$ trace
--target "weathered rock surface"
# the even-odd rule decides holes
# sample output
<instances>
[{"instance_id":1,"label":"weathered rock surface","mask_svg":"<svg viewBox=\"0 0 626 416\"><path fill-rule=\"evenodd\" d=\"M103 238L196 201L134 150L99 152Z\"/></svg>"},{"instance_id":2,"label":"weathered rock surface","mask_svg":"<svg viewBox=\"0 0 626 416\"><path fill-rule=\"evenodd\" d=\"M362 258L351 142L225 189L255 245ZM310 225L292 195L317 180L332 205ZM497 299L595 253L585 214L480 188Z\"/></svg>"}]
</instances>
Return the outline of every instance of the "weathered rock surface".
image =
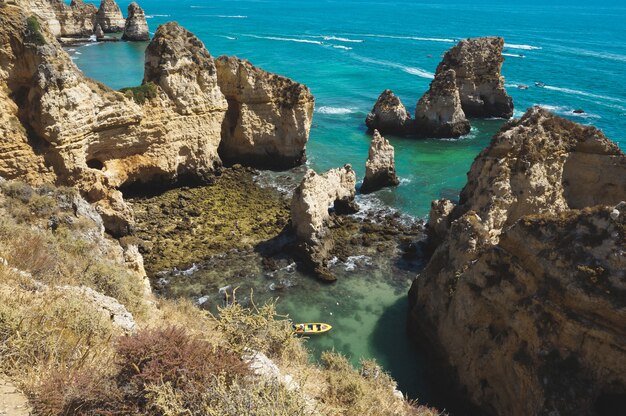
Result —
<instances>
[{"instance_id":1,"label":"weathered rock surface","mask_svg":"<svg viewBox=\"0 0 626 416\"><path fill-rule=\"evenodd\" d=\"M405 135L411 133L412 123L410 114L397 96L390 90L385 90L380 95L371 111L366 118L365 123L370 130L376 129L382 134L388 134Z\"/></svg>"},{"instance_id":2,"label":"weathered rock surface","mask_svg":"<svg viewBox=\"0 0 626 416\"><path fill-rule=\"evenodd\" d=\"M373 192L387 186L395 186L399 184L399 180L396 174L394 152L394 147L375 129L370 146L368 158L366 165L366 172L361 189L361 193L368 193Z\"/></svg>"},{"instance_id":3,"label":"weathered rock surface","mask_svg":"<svg viewBox=\"0 0 626 416\"><path fill-rule=\"evenodd\" d=\"M567 121L538 108L532 108L521 119L510 122L494 138L491 143L474 161L457 207L446 201L435 202L429 225L430 233L440 242L426 268L414 282L409 295L411 307L409 329L417 339L428 342L442 363L460 384L470 400L491 414L538 415L554 411L560 414L601 414L600 409L626 394L626 258L623 254L626 241L626 204L615 205L626 198L626 155L597 129Z\"/></svg>"},{"instance_id":4,"label":"weathered rock surface","mask_svg":"<svg viewBox=\"0 0 626 416\"><path fill-rule=\"evenodd\" d=\"M465 115L462 108L458 89L456 85L456 76L454 70L449 69L445 71L439 71L430 85L429 89L420 99L417 104L415 114L415 133L421 137L431 137L442 138L457 137L469 133L470 129L470 124Z\"/></svg>"},{"instance_id":5,"label":"weathered rock surface","mask_svg":"<svg viewBox=\"0 0 626 416\"><path fill-rule=\"evenodd\" d=\"M54 0L21 0L18 4L31 13L38 17L41 21L46 23L53 35L58 37L63 36L73 37L74 36L90 36L93 32L97 9L93 4L88 4L81 0L73 0L68 6L64 1Z\"/></svg>"},{"instance_id":6,"label":"weathered rock surface","mask_svg":"<svg viewBox=\"0 0 626 416\"><path fill-rule=\"evenodd\" d=\"M305 161L305 149L310 130L314 106L314 98L307 87L284 77L267 72L243 60L233 57L221 56L215 61L219 86L228 101L228 110L222 129L222 140L219 151L223 160L228 163L241 163L249 166L281 169L298 165Z\"/></svg>"},{"instance_id":7,"label":"weathered rock surface","mask_svg":"<svg viewBox=\"0 0 626 416\"><path fill-rule=\"evenodd\" d=\"M96 24L95 27L94 31L94 35L95 35L97 40L101 40L104 39L105 35L104 32L99 24Z\"/></svg>"},{"instance_id":8,"label":"weathered rock surface","mask_svg":"<svg viewBox=\"0 0 626 416\"><path fill-rule=\"evenodd\" d=\"M507 93L504 86L504 79L500 72L504 60L502 53L505 41L499 37L482 37L461 40L458 44L446 52L442 61L437 68L436 76L451 69L455 72L462 108L467 117L497 117L510 118L513 114L513 103L511 97Z\"/></svg>"},{"instance_id":9,"label":"weathered rock surface","mask_svg":"<svg viewBox=\"0 0 626 416\"><path fill-rule=\"evenodd\" d=\"M149 29L148 26L144 11L136 2L131 2L128 7L128 12L123 34L122 39L132 41L146 41L150 39Z\"/></svg>"},{"instance_id":10,"label":"weathered rock surface","mask_svg":"<svg viewBox=\"0 0 626 416\"><path fill-rule=\"evenodd\" d=\"M114 33L123 32L125 27L125 20L120 8L114 0L102 0L99 8L96 14L96 23L100 25L105 33Z\"/></svg>"},{"instance_id":11,"label":"weathered rock surface","mask_svg":"<svg viewBox=\"0 0 626 416\"><path fill-rule=\"evenodd\" d=\"M305 258L320 277L326 280L335 280L327 268L327 256L333 245L333 241L327 238L328 232L329 209L333 207L337 213L346 213L355 212L357 208L354 199L356 192L356 175L349 164L342 168L332 169L322 174L318 174L310 169L294 192L291 204L291 215L292 223Z\"/></svg>"},{"instance_id":12,"label":"weathered rock surface","mask_svg":"<svg viewBox=\"0 0 626 416\"><path fill-rule=\"evenodd\" d=\"M132 229L132 214L118 189L149 182L171 183L181 178L207 179L222 165L218 152L228 104L218 85L217 72L213 59L200 40L174 22L161 26L146 51L144 85L121 94L85 77L62 49L45 24L41 24L40 37L26 29L26 18L30 12L7 6L0 8L0 55L1 59L0 82L7 87L0 90L0 134L0 174L8 179L19 178L34 183L51 182L78 187L89 201L96 204L108 231L115 235L124 235ZM300 95L274 96L269 101L273 112L270 117L260 104L258 94L283 91L270 81L261 80L263 71L256 69L258 92L242 95L241 100L248 120L262 120L263 136L251 144L248 151L241 150L241 160L248 160L258 145L267 154L293 160L296 152L301 159L308 134L313 103L311 98L308 121L297 119L305 112L297 113L294 99L302 96L307 89L294 83ZM295 140L290 134L296 123L288 117L304 124ZM270 130L278 138L271 144ZM288 85L286 80L280 79L278 85ZM272 145L274 154L267 150ZM265 87L265 82L275 88Z\"/></svg>"}]
</instances>

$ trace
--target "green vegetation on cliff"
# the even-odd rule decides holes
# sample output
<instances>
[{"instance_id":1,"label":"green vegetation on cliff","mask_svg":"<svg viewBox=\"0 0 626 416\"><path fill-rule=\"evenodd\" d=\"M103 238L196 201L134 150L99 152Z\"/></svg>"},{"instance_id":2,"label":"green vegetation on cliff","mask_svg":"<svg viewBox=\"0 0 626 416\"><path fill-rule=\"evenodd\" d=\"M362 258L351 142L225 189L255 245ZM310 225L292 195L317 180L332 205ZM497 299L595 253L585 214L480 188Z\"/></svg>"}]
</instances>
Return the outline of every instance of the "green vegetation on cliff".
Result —
<instances>
[{"instance_id":1,"label":"green vegetation on cliff","mask_svg":"<svg viewBox=\"0 0 626 416\"><path fill-rule=\"evenodd\" d=\"M39 46L45 45L46 41L41 31L41 27L39 22L35 16L29 16L26 21L30 36L32 42Z\"/></svg>"},{"instance_id":2,"label":"green vegetation on cliff","mask_svg":"<svg viewBox=\"0 0 626 416\"><path fill-rule=\"evenodd\" d=\"M149 99L155 98L157 95L157 86L151 82L135 87L128 87L120 89L120 91L131 98L137 103L141 105L145 103Z\"/></svg>"}]
</instances>

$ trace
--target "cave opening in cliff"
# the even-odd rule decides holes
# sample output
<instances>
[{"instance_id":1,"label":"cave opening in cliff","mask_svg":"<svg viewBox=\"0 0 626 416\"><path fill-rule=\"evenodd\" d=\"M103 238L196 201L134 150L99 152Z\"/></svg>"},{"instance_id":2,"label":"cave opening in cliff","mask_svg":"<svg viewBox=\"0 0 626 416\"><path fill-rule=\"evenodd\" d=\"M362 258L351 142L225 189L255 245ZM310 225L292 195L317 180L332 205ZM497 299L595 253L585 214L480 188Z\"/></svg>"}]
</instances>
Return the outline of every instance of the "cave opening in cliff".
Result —
<instances>
[{"instance_id":1,"label":"cave opening in cliff","mask_svg":"<svg viewBox=\"0 0 626 416\"><path fill-rule=\"evenodd\" d=\"M119 191L121 191L124 199L147 198L154 197L172 189L186 187L192 188L194 187L211 185L214 181L213 177L203 179L196 175L186 174L179 175L174 179L165 174L152 176L149 181L141 180L130 180L119 187Z\"/></svg>"},{"instance_id":2,"label":"cave opening in cliff","mask_svg":"<svg viewBox=\"0 0 626 416\"><path fill-rule=\"evenodd\" d=\"M103 170L104 168L104 163L98 159L94 159L88 159L86 163L89 168L99 170Z\"/></svg>"},{"instance_id":3,"label":"cave opening in cliff","mask_svg":"<svg viewBox=\"0 0 626 416\"><path fill-rule=\"evenodd\" d=\"M598 416L619 416L623 415L626 408L626 393L607 393L599 396L594 403L594 407L596 412Z\"/></svg>"}]
</instances>

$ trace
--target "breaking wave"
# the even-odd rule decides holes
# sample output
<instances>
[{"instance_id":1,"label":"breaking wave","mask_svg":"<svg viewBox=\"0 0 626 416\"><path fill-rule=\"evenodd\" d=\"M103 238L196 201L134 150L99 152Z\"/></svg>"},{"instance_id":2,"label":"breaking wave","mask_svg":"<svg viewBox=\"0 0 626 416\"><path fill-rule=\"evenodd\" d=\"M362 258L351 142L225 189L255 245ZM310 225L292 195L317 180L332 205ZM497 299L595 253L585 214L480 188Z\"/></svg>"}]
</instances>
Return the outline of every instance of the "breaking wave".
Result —
<instances>
[{"instance_id":1,"label":"breaking wave","mask_svg":"<svg viewBox=\"0 0 626 416\"><path fill-rule=\"evenodd\" d=\"M321 106L315 111L321 114L339 115L343 115L352 113L356 110L352 108L341 107Z\"/></svg>"},{"instance_id":2,"label":"breaking wave","mask_svg":"<svg viewBox=\"0 0 626 416\"><path fill-rule=\"evenodd\" d=\"M511 49L528 50L540 50L543 48L541 47L536 46L521 44L513 44L505 43L503 47Z\"/></svg>"}]
</instances>

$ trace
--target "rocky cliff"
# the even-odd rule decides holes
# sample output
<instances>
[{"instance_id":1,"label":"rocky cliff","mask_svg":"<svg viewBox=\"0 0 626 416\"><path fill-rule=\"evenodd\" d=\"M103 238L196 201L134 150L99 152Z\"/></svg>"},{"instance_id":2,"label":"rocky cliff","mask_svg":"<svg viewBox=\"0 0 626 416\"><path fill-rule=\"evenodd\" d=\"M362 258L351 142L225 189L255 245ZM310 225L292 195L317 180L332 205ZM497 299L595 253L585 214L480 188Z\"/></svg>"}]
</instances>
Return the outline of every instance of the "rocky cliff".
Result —
<instances>
[{"instance_id":1,"label":"rocky cliff","mask_svg":"<svg viewBox=\"0 0 626 416\"><path fill-rule=\"evenodd\" d=\"M259 167L282 168L297 166L305 160L305 148L311 125L314 107L314 98L306 86L281 76L267 72L244 60L233 57L221 56L215 62L219 87L228 101L228 110L222 129L222 140L219 151L223 160L229 163L239 163Z\"/></svg>"},{"instance_id":2,"label":"rocky cliff","mask_svg":"<svg viewBox=\"0 0 626 416\"><path fill-rule=\"evenodd\" d=\"M470 400L491 414L536 415L557 412L561 414L601 414L607 406L624 399L626 392L626 302L626 259L623 254L626 241L626 204L619 202L626 199L626 155L597 129L576 124L534 107L521 118L505 125L473 163L457 207L445 200L434 202L429 227L436 249L426 268L414 282L409 295L411 307L409 329L415 338L429 344L442 364L458 382Z\"/></svg>"},{"instance_id":3,"label":"rocky cliff","mask_svg":"<svg viewBox=\"0 0 626 416\"><path fill-rule=\"evenodd\" d=\"M118 189L135 184L156 181L170 183L182 177L207 178L221 165L218 150L228 104L218 85L217 72L213 59L200 40L175 23L160 26L146 52L145 77L143 86L128 89L123 93L114 91L85 77L61 48L45 24L41 24L18 7L0 5L0 54L2 61L0 80L7 87L0 90L1 117L4 122L0 127L0 174L8 178L22 178L34 182L55 182L78 187L90 202L95 203L103 216L107 229L115 235L126 234L132 227L132 216ZM261 112L257 119L264 120L264 150L272 145L272 137L267 131L284 133L291 124ZM303 155L309 124L298 138L300 145L297 153L293 145L285 147L284 156ZM293 108L293 96L283 97L285 105L281 106L280 97L273 97L276 108ZM283 134L273 147L276 157L283 155L281 145L289 135ZM248 160L249 153L242 151L241 160ZM256 115L251 108L247 114L251 119ZM255 102L248 107L261 111ZM292 114L299 121L307 117Z\"/></svg>"},{"instance_id":4,"label":"rocky cliff","mask_svg":"<svg viewBox=\"0 0 626 416\"><path fill-rule=\"evenodd\" d=\"M399 180L396 174L395 166L394 147L375 129L370 146L368 157L366 164L366 173L360 190L363 194L373 192L383 187L391 186L395 186L399 184Z\"/></svg>"},{"instance_id":5,"label":"rocky cliff","mask_svg":"<svg viewBox=\"0 0 626 416\"><path fill-rule=\"evenodd\" d=\"M460 98L459 91L456 85L456 75L454 70L449 70L438 72L430 85L429 89L420 99L417 104L415 114L415 134L422 137L433 137L438 138L457 137L469 133L470 129L470 124L463 111Z\"/></svg>"},{"instance_id":6,"label":"rocky cliff","mask_svg":"<svg viewBox=\"0 0 626 416\"><path fill-rule=\"evenodd\" d=\"M356 176L350 165L346 165L342 168L332 169L322 174L318 174L312 170L308 170L300 185L295 189L291 204L291 213L292 225L295 230L303 257L315 271L318 276L326 280L336 280L327 269L327 258L330 251L333 247L333 240L328 237L328 229L330 216L329 209L333 208L338 213L348 213L355 212L357 208L354 202L356 181Z\"/></svg>"},{"instance_id":7,"label":"rocky cliff","mask_svg":"<svg viewBox=\"0 0 626 416\"><path fill-rule=\"evenodd\" d=\"M131 2L128 7L128 12L123 34L122 39L132 41L146 41L150 39L149 29L148 26L144 11L136 2Z\"/></svg>"},{"instance_id":8,"label":"rocky cliff","mask_svg":"<svg viewBox=\"0 0 626 416\"><path fill-rule=\"evenodd\" d=\"M456 82L458 87L463 110L468 117L495 117L510 118L513 114L513 103L511 97L506 92L504 85L504 79L500 72L504 59L502 53L505 41L499 37L481 37L461 40L458 44L446 52L441 63L437 67L436 75L452 69L456 75Z\"/></svg>"},{"instance_id":9,"label":"rocky cliff","mask_svg":"<svg viewBox=\"0 0 626 416\"><path fill-rule=\"evenodd\" d=\"M365 122L369 130L377 130L382 134L388 134L405 135L411 133L412 123L411 116L399 98L390 90L385 90L380 95L371 111L366 118Z\"/></svg>"},{"instance_id":10,"label":"rocky cliff","mask_svg":"<svg viewBox=\"0 0 626 416\"><path fill-rule=\"evenodd\" d=\"M25 9L36 15L41 21L46 23L53 35L58 37L65 36L90 36L93 32L97 9L93 4L88 4L80 0L73 0L68 6L64 1L58 0L17 0L16 3Z\"/></svg>"},{"instance_id":11,"label":"rocky cliff","mask_svg":"<svg viewBox=\"0 0 626 416\"><path fill-rule=\"evenodd\" d=\"M125 27L125 20L120 8L114 0L102 0L96 15L96 23L99 24L105 33L112 33L123 32Z\"/></svg>"}]
</instances>

